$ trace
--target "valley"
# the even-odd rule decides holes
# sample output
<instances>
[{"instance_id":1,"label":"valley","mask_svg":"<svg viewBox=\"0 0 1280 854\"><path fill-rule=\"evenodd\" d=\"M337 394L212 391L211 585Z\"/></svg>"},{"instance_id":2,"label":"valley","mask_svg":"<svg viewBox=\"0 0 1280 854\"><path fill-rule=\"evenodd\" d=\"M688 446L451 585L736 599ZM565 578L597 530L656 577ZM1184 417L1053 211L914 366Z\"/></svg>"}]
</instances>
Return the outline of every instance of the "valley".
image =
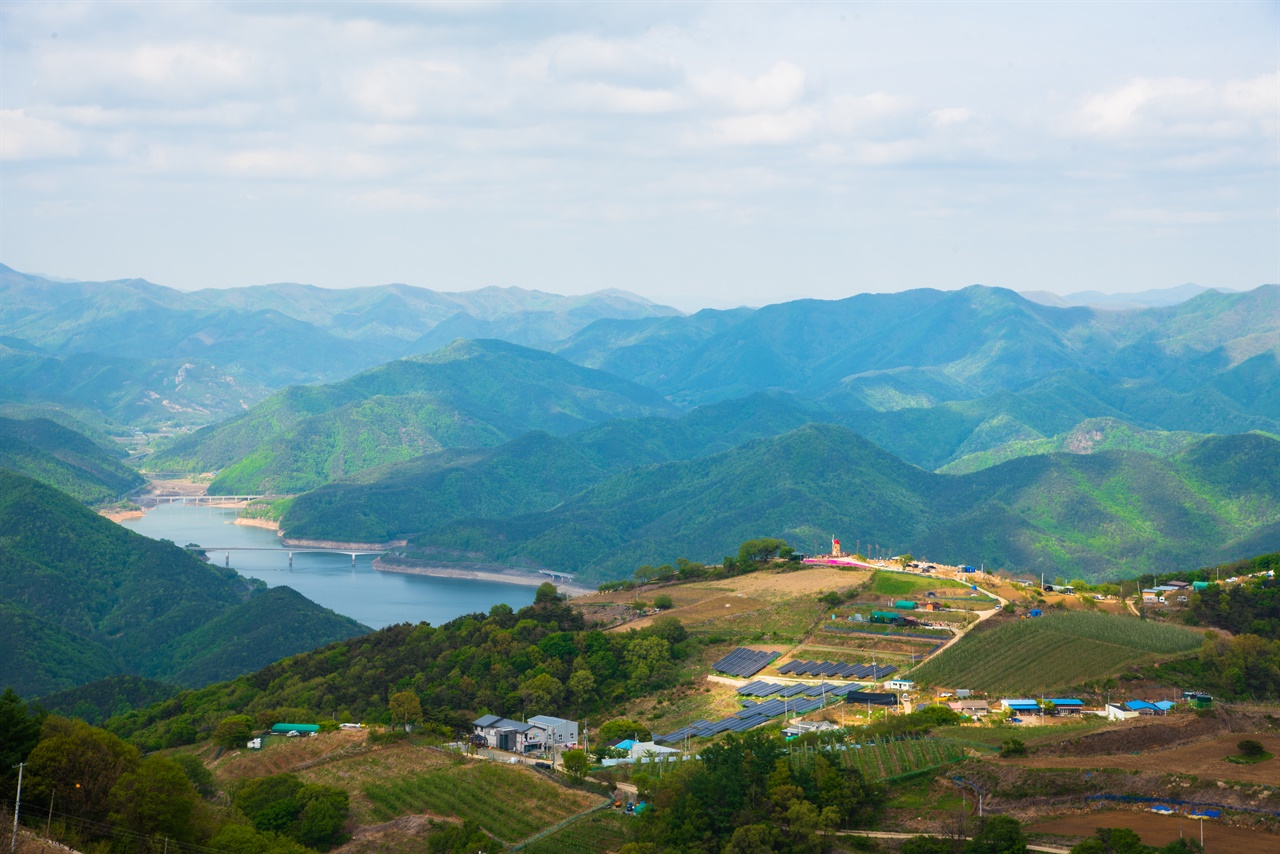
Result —
<instances>
[{"instance_id":1,"label":"valley","mask_svg":"<svg viewBox=\"0 0 1280 854\"><path fill-rule=\"evenodd\" d=\"M29 738L32 805L84 772L58 745L99 743L122 770L62 816L61 839L96 845L136 774L172 775L161 788L190 811L167 839L227 852L392 851L443 845L553 852L688 850L690 826L723 848L747 813L775 822L778 845L894 852L908 833L984 832L966 792L1052 850L1081 841L1077 816L1158 799L1220 808L1219 838L1272 841L1280 811L1267 762L1236 764L1237 743L1252 739L1272 754L1280 670L1273 576L1280 544L1280 421L1275 420L1280 328L1268 318L1276 287L1114 312L1039 305L1003 289L926 290L687 315L611 293L572 300L522 291L445 295L394 287L340 295L290 285L184 296L143 282L77 284L93 312L61 324L46 283L8 271L0 282L27 310L0 316L4 405L0 412L0 616L15 645L0 674L13 688L0 722L53 712ZM100 361L93 350L114 335L101 313L141 330ZM569 741L515 743L551 720L577 726ZM872 318L889 336L864 341L843 332L851 318ZM138 391L183 359L163 396ZM76 370L106 365L115 387ZM490 717L510 734L480 743Z\"/></svg>"}]
</instances>

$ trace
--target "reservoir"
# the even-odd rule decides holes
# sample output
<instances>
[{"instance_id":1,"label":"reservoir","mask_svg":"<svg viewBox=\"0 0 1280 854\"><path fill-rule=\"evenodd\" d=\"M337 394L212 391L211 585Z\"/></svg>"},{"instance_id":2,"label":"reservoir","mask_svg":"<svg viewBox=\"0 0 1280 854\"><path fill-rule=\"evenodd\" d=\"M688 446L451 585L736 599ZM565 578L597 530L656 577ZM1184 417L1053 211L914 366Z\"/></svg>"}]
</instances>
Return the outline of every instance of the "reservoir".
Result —
<instances>
[{"instance_id":1,"label":"reservoir","mask_svg":"<svg viewBox=\"0 0 1280 854\"><path fill-rule=\"evenodd\" d=\"M149 509L143 517L124 520L121 524L136 532L157 539L168 539L180 546L192 543L207 547L246 547L274 549L270 551L230 552L230 565L244 576L262 579L270 586L288 586L317 603L374 628L405 622L439 625L465 613L487 612L494 604L505 603L517 610L533 602L535 587L471 579L441 578L379 571L372 568L373 556L357 556L354 567L349 554L296 553L290 568L287 550L281 547L275 531L233 524L239 510L229 508L187 506L174 504ZM209 552L210 561L223 566L227 553Z\"/></svg>"}]
</instances>

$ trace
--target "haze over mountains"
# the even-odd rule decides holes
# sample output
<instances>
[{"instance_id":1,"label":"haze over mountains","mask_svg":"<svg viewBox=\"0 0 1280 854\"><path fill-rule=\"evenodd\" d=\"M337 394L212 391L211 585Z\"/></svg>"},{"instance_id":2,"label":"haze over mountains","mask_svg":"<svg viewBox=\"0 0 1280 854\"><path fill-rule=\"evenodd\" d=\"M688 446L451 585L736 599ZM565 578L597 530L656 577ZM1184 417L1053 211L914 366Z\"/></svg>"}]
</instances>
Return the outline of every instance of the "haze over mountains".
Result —
<instances>
[{"instance_id":1,"label":"haze over mountains","mask_svg":"<svg viewBox=\"0 0 1280 854\"><path fill-rule=\"evenodd\" d=\"M784 535L803 551L834 532L903 549L934 549L936 558L1066 574L1110 575L1184 560L1201 564L1264 549L1276 538L1276 500L1235 461L1279 475L1268 436L1216 444L1218 435L1280 432L1280 286L1232 294L1187 287L1125 298L1163 305L1120 309L1042 304L1006 289L918 290L683 314L616 291L569 298L510 288L451 294L398 285L337 291L287 284L186 294L139 281L62 284L4 269L0 273L3 388L15 406L58 405L116 426L181 414L188 425L217 422L173 439L145 463L151 469L217 473L211 492L301 494L281 507L288 536L366 542L403 538L435 557L570 568L600 579L629 573L637 561L716 560L749 536Z\"/></svg>"}]
</instances>

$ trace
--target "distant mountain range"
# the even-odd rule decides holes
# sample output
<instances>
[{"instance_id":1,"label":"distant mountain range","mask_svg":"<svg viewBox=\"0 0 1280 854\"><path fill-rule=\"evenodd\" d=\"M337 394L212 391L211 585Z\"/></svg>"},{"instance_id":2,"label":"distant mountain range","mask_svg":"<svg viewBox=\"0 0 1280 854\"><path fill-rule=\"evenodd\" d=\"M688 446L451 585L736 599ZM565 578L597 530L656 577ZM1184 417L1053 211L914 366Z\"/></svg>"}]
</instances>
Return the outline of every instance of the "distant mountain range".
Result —
<instances>
[{"instance_id":1,"label":"distant mountain range","mask_svg":"<svg viewBox=\"0 0 1280 854\"><path fill-rule=\"evenodd\" d=\"M1061 371L1074 371L1122 384L1156 382L1184 392L1257 356L1265 356L1273 367L1280 352L1280 286L1265 286L1240 295L1208 292L1174 307L1119 311L1042 306L1005 289L975 286L956 291L916 290L893 294L862 294L836 301L802 300L767 306L752 312L703 312L684 318L598 321L552 349L582 364L608 370L660 391L678 405L695 405L770 390L785 390L837 410L913 408L1023 389Z\"/></svg>"},{"instance_id":2,"label":"distant mountain range","mask_svg":"<svg viewBox=\"0 0 1280 854\"><path fill-rule=\"evenodd\" d=\"M134 673L179 685L195 686L245 673L296 652L368 632L369 628L314 604L289 588L260 589L235 573L205 563L171 543L145 538L101 517L58 490L18 474L0 470L0 637L5 638L5 654L0 657L0 684L15 687L23 696L40 696L117 674Z\"/></svg>"},{"instance_id":3,"label":"distant mountain range","mask_svg":"<svg viewBox=\"0 0 1280 854\"><path fill-rule=\"evenodd\" d=\"M182 292L137 279L106 282L68 282L22 273L0 266L0 400L81 406L107 414L118 423L143 426L158 424L201 425L223 419L289 384L334 381L396 358L429 352L462 337L492 337L532 346L551 345L601 318L640 318L679 314L676 310L615 289L569 297L515 288L488 288L468 293L445 293L403 285L335 290L292 284Z\"/></svg>"},{"instance_id":4,"label":"distant mountain range","mask_svg":"<svg viewBox=\"0 0 1280 854\"><path fill-rule=\"evenodd\" d=\"M1223 288L1209 288L1191 283L1187 283L1178 286L1134 292L1108 294L1097 291L1083 291L1062 295L1044 291L1019 291L1023 296L1035 302L1052 306L1087 306L1118 309L1171 306L1178 304L1210 290L1222 293L1235 293L1239 291Z\"/></svg>"}]
</instances>

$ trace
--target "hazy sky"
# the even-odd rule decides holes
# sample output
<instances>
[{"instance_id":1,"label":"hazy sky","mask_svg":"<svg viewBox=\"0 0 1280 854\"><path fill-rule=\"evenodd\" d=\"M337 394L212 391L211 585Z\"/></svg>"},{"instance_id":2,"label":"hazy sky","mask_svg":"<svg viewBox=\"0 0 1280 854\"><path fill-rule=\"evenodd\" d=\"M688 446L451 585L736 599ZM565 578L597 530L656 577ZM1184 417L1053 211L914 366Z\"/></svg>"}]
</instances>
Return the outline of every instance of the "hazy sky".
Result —
<instances>
[{"instance_id":1,"label":"hazy sky","mask_svg":"<svg viewBox=\"0 0 1280 854\"><path fill-rule=\"evenodd\" d=\"M618 286L684 308L982 283L1019 289L1128 291L1193 282L1239 289L1280 280L1280 3L596 3L592 4L5 2L0 7L0 261L22 270L89 280L136 276L183 289L296 280L331 287L402 282L450 291L509 284L568 294Z\"/></svg>"}]
</instances>

